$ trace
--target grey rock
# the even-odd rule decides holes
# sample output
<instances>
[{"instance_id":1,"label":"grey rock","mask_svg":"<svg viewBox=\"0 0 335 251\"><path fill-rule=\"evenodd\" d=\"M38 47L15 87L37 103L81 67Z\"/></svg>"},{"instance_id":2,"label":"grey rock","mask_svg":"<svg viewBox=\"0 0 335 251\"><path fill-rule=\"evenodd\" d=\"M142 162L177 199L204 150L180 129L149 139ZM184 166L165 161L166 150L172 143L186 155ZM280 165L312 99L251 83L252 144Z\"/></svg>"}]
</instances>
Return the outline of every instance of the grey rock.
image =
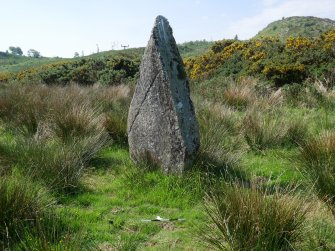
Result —
<instances>
[{"instance_id":1,"label":"grey rock","mask_svg":"<svg viewBox=\"0 0 335 251\"><path fill-rule=\"evenodd\" d=\"M182 173L187 165L191 163L200 146L199 133L199 129L190 95L188 79L173 34L172 30L167 19L162 16L157 16L154 26L140 66L140 75L131 104L128 116L128 138L130 154L131 158L136 162L147 160L159 166L165 173Z\"/></svg>"}]
</instances>

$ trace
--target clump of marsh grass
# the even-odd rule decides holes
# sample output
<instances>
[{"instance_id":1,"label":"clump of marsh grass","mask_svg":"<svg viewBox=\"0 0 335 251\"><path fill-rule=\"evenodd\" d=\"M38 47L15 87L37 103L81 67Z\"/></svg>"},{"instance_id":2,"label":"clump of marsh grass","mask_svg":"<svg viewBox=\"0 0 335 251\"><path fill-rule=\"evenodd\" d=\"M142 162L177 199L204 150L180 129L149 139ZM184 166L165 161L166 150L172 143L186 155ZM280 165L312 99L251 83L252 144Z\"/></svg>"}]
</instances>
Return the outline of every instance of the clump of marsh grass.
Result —
<instances>
[{"instance_id":1,"label":"clump of marsh grass","mask_svg":"<svg viewBox=\"0 0 335 251\"><path fill-rule=\"evenodd\" d=\"M0 249L5 250L94 250L95 247L85 242L83 237L78 229L73 228L69 228L67 222L64 222L68 215L56 213L53 209L55 202L53 198L49 196L47 190L40 184L32 181L31 177L26 176L24 177L17 173L13 173L0 179Z\"/></svg>"},{"instance_id":2,"label":"clump of marsh grass","mask_svg":"<svg viewBox=\"0 0 335 251\"><path fill-rule=\"evenodd\" d=\"M235 82L232 82L228 84L223 93L223 101L228 105L233 107L237 109L241 109L245 108L253 102L256 98L256 92L255 90L256 80L249 78L244 78L239 81Z\"/></svg>"},{"instance_id":3,"label":"clump of marsh grass","mask_svg":"<svg viewBox=\"0 0 335 251\"><path fill-rule=\"evenodd\" d=\"M303 204L298 195L294 195L294 190L281 191L278 188L271 192L254 186L248 187L240 183L225 184L219 188L214 190L206 195L205 200L205 210L211 221L200 232L200 239L206 243L211 249L222 250L293 250L294 243L300 240L303 225L305 221L305 216L309 209Z\"/></svg>"},{"instance_id":4,"label":"clump of marsh grass","mask_svg":"<svg viewBox=\"0 0 335 251\"><path fill-rule=\"evenodd\" d=\"M243 121L243 129L244 137L251 150L258 152L261 152L267 149L281 146L286 145L296 145L307 137L307 131L306 124L302 121L291 119L284 114L280 114L280 112L276 111L265 112L253 110L248 111Z\"/></svg>"},{"instance_id":5,"label":"clump of marsh grass","mask_svg":"<svg viewBox=\"0 0 335 251\"><path fill-rule=\"evenodd\" d=\"M10 176L1 177L0 182L0 246L9 246L13 242L17 241L18 235L22 234L23 227L29 225L34 225L39 218L42 217L46 210L53 204L53 200L47 196L46 190L38 184L32 183L28 177L24 178L18 175L8 175Z\"/></svg>"},{"instance_id":6,"label":"clump of marsh grass","mask_svg":"<svg viewBox=\"0 0 335 251\"><path fill-rule=\"evenodd\" d=\"M68 141L76 138L84 137L88 137L92 135L102 134L104 130L102 121L103 117L99 111L99 110L91 108L87 103L85 104L77 105L73 105L65 110L60 109L53 115L51 123L53 126L53 130L58 137L64 141Z\"/></svg>"},{"instance_id":7,"label":"clump of marsh grass","mask_svg":"<svg viewBox=\"0 0 335 251\"><path fill-rule=\"evenodd\" d=\"M313 138L307 140L299 147L300 153L299 159L300 168L313 185L319 198L327 204L335 217L335 133L333 132L327 131L322 134Z\"/></svg>"},{"instance_id":8,"label":"clump of marsh grass","mask_svg":"<svg viewBox=\"0 0 335 251\"><path fill-rule=\"evenodd\" d=\"M10 123L14 127L26 131L31 134L35 133L37 129L38 123L41 118L45 112L46 109L45 102L47 91L42 85L39 89L33 85L26 86L14 85L10 85L2 88L0 96L0 117ZM35 93L35 90L38 90L38 93Z\"/></svg>"},{"instance_id":9,"label":"clump of marsh grass","mask_svg":"<svg viewBox=\"0 0 335 251\"><path fill-rule=\"evenodd\" d=\"M40 180L51 189L60 190L67 190L78 186L84 168L94 156L106 143L108 139L105 134L99 134L91 137L83 137L82 139L74 140L65 144L59 141L52 139L53 140L42 141L31 138L20 137L11 143L7 142L1 144L2 154L6 156L7 161L15 165L25 173L30 175L34 179Z\"/></svg>"},{"instance_id":10,"label":"clump of marsh grass","mask_svg":"<svg viewBox=\"0 0 335 251\"><path fill-rule=\"evenodd\" d=\"M104 117L101 106L93 104L90 100L89 90L78 86L60 87L33 86L14 86L5 87L3 95L5 103L0 109L0 116L7 121L4 133L8 136L8 140L1 139L0 150L1 159L8 165L16 165L35 179L40 180L53 189L64 191L77 186L85 166L101 148L109 142L109 137L103 125ZM30 120L21 120L25 115L28 106L32 114L39 114Z\"/></svg>"},{"instance_id":11,"label":"clump of marsh grass","mask_svg":"<svg viewBox=\"0 0 335 251\"><path fill-rule=\"evenodd\" d=\"M238 128L239 124L239 119L232 110L223 106L214 105L210 103L197 111L197 116L200 129L200 150L195 162L195 165L202 168L207 168L213 171L218 172L226 173L227 169L233 170L239 167L241 156L245 150L245 146L244 144Z\"/></svg>"},{"instance_id":12,"label":"clump of marsh grass","mask_svg":"<svg viewBox=\"0 0 335 251\"><path fill-rule=\"evenodd\" d=\"M57 214L50 212L43 214L43 217L39 218L34 225L24 229L23 233L20 236L19 240L12 245L14 250L85 250L89 251L98 250L94 242L88 241L83 233L76 227L69 227L69 223L64 219L72 217L64 213L59 213Z\"/></svg>"}]
</instances>

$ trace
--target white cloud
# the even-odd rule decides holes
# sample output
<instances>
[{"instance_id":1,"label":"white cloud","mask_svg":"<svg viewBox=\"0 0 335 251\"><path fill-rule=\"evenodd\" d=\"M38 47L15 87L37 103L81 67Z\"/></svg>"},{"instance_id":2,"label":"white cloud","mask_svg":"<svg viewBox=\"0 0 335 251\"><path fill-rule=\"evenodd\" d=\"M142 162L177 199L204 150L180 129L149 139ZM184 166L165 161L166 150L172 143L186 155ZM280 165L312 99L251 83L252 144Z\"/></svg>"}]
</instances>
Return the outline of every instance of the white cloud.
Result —
<instances>
[{"instance_id":1,"label":"white cloud","mask_svg":"<svg viewBox=\"0 0 335 251\"><path fill-rule=\"evenodd\" d=\"M230 25L226 31L227 37L233 37L236 33L242 39L247 39L253 37L259 31L271 22L281 19L282 17L299 16L313 16L325 18L335 18L335 1L333 0L284 0L278 2L278 0L263 0L263 8L261 12L256 15L249 17L244 18Z\"/></svg>"},{"instance_id":2,"label":"white cloud","mask_svg":"<svg viewBox=\"0 0 335 251\"><path fill-rule=\"evenodd\" d=\"M272 6L279 2L279 0L262 0L264 6Z\"/></svg>"}]
</instances>

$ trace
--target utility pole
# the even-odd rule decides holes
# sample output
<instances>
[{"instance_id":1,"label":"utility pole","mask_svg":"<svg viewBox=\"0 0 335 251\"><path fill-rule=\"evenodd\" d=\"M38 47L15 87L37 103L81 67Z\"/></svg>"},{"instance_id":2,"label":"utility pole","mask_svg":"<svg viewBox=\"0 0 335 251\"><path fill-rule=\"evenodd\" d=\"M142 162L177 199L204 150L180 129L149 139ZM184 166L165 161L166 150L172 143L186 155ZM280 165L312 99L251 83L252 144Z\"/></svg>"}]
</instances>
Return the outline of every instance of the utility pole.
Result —
<instances>
[{"instance_id":1,"label":"utility pole","mask_svg":"<svg viewBox=\"0 0 335 251\"><path fill-rule=\"evenodd\" d=\"M97 43L96 45L97 49L97 53L99 53L99 47Z\"/></svg>"},{"instance_id":2,"label":"utility pole","mask_svg":"<svg viewBox=\"0 0 335 251\"><path fill-rule=\"evenodd\" d=\"M121 43L121 46L124 50L130 46L128 45L122 45Z\"/></svg>"}]
</instances>

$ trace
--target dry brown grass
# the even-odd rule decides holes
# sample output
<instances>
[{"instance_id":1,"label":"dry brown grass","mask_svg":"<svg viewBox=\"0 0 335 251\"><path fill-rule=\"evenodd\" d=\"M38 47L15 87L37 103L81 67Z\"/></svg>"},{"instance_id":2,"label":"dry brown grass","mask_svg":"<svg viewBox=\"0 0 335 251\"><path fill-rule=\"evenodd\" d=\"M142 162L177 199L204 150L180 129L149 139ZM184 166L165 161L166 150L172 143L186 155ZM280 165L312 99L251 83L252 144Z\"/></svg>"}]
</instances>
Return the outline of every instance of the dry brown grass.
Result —
<instances>
[{"instance_id":1,"label":"dry brown grass","mask_svg":"<svg viewBox=\"0 0 335 251\"><path fill-rule=\"evenodd\" d=\"M256 99L256 95L255 86L257 82L253 79L249 78L245 78L238 82L231 82L226 88L223 93L223 101L230 106L231 106L237 109L243 109L247 107L249 105Z\"/></svg>"}]
</instances>

